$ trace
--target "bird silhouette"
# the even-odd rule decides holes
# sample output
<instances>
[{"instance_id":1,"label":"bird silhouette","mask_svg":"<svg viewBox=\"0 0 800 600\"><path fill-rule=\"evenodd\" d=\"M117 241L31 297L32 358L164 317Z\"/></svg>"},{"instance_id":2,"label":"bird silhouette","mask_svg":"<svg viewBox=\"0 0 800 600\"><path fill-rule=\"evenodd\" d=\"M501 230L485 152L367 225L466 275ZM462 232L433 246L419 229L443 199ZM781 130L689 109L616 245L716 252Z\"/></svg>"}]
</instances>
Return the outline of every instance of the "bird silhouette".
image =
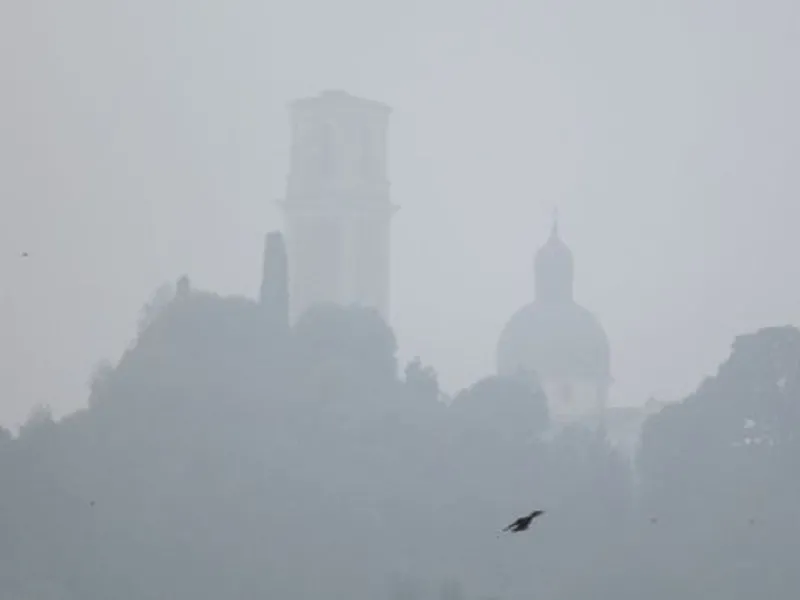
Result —
<instances>
[{"instance_id":1,"label":"bird silhouette","mask_svg":"<svg viewBox=\"0 0 800 600\"><path fill-rule=\"evenodd\" d=\"M29 257L29 253L27 252L23 252L19 255L23 258L25 258Z\"/></svg>"},{"instance_id":2,"label":"bird silhouette","mask_svg":"<svg viewBox=\"0 0 800 600\"><path fill-rule=\"evenodd\" d=\"M544 514L545 511L541 510L534 510L533 512L526 516L521 517L517 519L502 530L504 532L521 532L527 530L534 518Z\"/></svg>"}]
</instances>

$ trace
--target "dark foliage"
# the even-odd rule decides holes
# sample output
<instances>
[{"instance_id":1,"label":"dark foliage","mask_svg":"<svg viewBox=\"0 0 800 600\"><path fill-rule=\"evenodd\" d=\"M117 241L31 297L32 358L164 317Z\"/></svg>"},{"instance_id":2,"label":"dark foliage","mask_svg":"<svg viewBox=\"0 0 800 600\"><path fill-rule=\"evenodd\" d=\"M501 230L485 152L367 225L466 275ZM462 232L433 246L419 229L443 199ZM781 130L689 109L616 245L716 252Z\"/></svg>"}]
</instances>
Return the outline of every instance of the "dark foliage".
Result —
<instances>
[{"instance_id":1,"label":"dark foliage","mask_svg":"<svg viewBox=\"0 0 800 600\"><path fill-rule=\"evenodd\" d=\"M756 589L765 597L792 597L797 584L788 553L797 549L797 454L798 343L795 329L768 330L739 340L730 361L692 397L652 419L646 429L640 461L640 506L632 507L633 485L626 465L599 434L570 428L550 442L542 436L548 425L547 404L535 381L489 377L458 394L449 407L443 402L434 370L413 360L398 377L395 336L376 313L359 308L315 307L289 331L262 304L188 291L150 307L138 339L116 366L101 365L92 380L89 408L55 422L45 408L37 411L15 439L0 429L0 589L4 598L119 599L317 598L588 598L731 598ZM525 534L497 539L498 530L515 516L539 507L548 510ZM659 514L658 532L644 515ZM744 434L772 442L742 442Z\"/></svg>"},{"instance_id":2,"label":"dark foliage","mask_svg":"<svg viewBox=\"0 0 800 600\"><path fill-rule=\"evenodd\" d=\"M797 434L800 429L800 332L790 326L764 329L736 339L730 358L692 396L652 417L645 426L638 461L641 481L638 526L623 552L612 558L605 573L595 575L585 589L623 600L645 597L659 599L682 597L718 599L763 597L778 598L795 597L800 589L800 573L791 565L800 550L800 451Z\"/></svg>"}]
</instances>

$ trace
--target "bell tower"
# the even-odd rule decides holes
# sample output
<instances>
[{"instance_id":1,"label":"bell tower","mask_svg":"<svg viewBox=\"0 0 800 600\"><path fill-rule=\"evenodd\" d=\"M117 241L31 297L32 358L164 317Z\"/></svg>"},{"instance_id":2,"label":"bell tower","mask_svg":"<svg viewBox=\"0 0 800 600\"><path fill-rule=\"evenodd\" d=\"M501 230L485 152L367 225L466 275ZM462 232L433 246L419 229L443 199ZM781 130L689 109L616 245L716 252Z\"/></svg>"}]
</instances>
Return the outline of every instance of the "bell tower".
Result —
<instances>
[{"instance_id":1,"label":"bell tower","mask_svg":"<svg viewBox=\"0 0 800 600\"><path fill-rule=\"evenodd\" d=\"M290 105L292 138L290 167L285 198L281 202L285 218L290 290L290 317L293 322L313 304L328 302L344 305L356 304L375 308L388 322L390 295L390 221L397 208L391 203L387 175L386 142L390 108L382 103L358 98L341 91L327 91L316 97L297 100Z\"/></svg>"}]
</instances>

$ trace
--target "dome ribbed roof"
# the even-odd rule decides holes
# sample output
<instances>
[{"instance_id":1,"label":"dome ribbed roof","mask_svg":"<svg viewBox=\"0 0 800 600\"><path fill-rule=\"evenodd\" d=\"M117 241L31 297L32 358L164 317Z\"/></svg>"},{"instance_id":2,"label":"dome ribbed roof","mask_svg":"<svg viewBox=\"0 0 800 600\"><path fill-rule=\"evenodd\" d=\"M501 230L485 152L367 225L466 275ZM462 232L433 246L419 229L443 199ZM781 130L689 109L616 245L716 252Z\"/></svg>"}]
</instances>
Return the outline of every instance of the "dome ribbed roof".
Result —
<instances>
[{"instance_id":1,"label":"dome ribbed roof","mask_svg":"<svg viewBox=\"0 0 800 600\"><path fill-rule=\"evenodd\" d=\"M610 348L606 333L597 319L592 313L574 302L554 304L550 303L534 302L523 307L512 316L501 333L497 348L497 370L500 375L513 375L521 369L535 372L542 379L559 378L603 382L610 382Z\"/></svg>"}]
</instances>

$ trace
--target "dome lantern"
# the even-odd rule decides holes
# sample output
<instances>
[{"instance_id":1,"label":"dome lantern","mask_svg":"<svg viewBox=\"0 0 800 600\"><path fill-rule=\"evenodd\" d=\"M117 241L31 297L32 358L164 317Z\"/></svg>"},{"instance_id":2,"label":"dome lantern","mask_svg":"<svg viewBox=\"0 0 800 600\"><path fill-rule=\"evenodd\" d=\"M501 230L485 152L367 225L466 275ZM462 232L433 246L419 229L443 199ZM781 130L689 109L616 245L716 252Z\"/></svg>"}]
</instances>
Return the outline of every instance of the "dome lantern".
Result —
<instances>
[{"instance_id":1,"label":"dome lantern","mask_svg":"<svg viewBox=\"0 0 800 600\"><path fill-rule=\"evenodd\" d=\"M554 217L550 235L547 241L538 251L535 258L535 286L536 300L547 303L558 303L573 302L573 283L574 273L572 253L559 236L557 217Z\"/></svg>"}]
</instances>

